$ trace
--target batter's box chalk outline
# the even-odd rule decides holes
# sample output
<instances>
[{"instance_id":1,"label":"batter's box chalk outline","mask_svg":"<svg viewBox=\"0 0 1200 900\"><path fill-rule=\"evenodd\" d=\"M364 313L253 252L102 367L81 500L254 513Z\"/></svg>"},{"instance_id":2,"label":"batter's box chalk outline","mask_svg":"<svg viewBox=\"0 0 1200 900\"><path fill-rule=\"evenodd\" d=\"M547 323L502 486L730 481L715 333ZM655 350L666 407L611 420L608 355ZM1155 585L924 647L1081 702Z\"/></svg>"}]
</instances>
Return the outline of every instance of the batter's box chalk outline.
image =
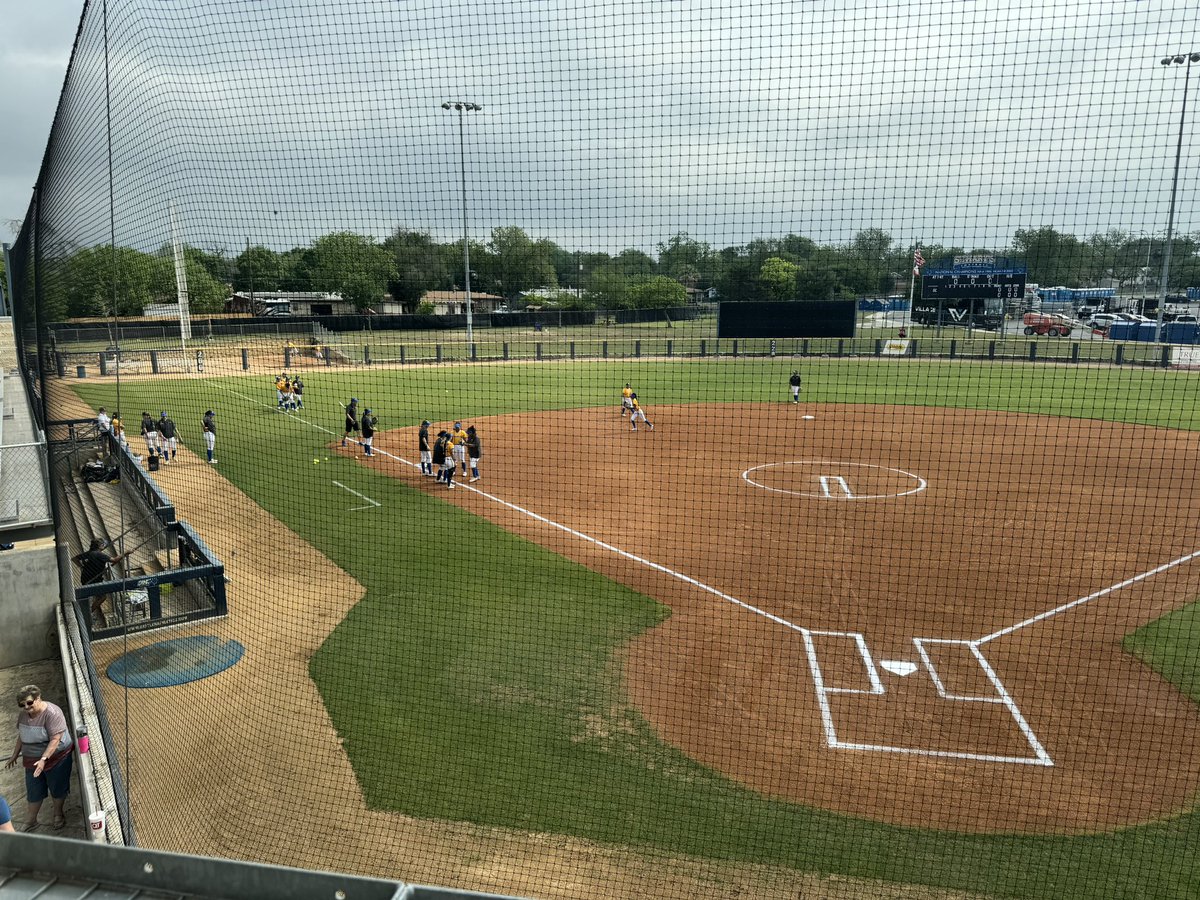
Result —
<instances>
[{"instance_id":1,"label":"batter's box chalk outline","mask_svg":"<svg viewBox=\"0 0 1200 900\"><path fill-rule=\"evenodd\" d=\"M817 697L826 743L832 749L868 752L894 753L928 757L951 758L1005 764L1053 766L1053 761L1020 711L1017 705L974 641L933 638L913 638L913 644L940 697L951 703L985 703L1002 705L1006 708L1031 749L1032 756L1017 756L880 744L850 742L839 740L829 696L838 694L885 695L886 689L864 635L858 632L852 632L800 629ZM980 696L955 694L947 690L926 648L930 644L966 646L994 689L996 694ZM821 666L815 638L819 636L852 640L857 649L865 670L867 687L857 688L830 686Z\"/></svg>"}]
</instances>

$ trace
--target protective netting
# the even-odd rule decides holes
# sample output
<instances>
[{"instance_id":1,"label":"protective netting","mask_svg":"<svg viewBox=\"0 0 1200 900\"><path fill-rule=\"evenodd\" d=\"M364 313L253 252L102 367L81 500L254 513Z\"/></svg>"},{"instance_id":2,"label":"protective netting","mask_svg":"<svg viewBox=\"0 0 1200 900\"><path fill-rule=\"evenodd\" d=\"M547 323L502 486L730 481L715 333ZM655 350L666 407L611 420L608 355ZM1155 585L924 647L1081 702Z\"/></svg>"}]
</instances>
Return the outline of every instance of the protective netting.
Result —
<instances>
[{"instance_id":1,"label":"protective netting","mask_svg":"<svg viewBox=\"0 0 1200 900\"><path fill-rule=\"evenodd\" d=\"M192 588L80 602L123 636L91 645L97 669L168 637L238 642L245 654L225 672L175 687L136 689L101 680L138 842L148 846L534 896L1183 897L1195 894L1200 776L1200 513L1197 315L1200 257L1189 86L1200 8L1190 2L1018 3L396 3L389 0L126 0L87 3L32 204L10 259L20 357L63 465L53 468L62 540L142 541L133 511L168 500L195 540L118 563L114 577L164 579L183 561L224 564L228 614L157 632ZM80 481L80 459L111 452L99 408L121 419L133 460L158 470L95 484Z\"/></svg>"}]
</instances>

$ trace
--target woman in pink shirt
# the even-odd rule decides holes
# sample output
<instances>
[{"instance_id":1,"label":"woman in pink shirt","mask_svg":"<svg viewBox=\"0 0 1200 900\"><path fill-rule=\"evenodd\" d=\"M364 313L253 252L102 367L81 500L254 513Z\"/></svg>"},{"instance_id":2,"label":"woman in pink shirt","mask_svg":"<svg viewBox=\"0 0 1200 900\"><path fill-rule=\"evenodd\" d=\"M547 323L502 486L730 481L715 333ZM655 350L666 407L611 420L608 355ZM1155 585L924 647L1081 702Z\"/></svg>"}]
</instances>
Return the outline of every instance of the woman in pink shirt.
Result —
<instances>
[{"instance_id":1,"label":"woman in pink shirt","mask_svg":"<svg viewBox=\"0 0 1200 900\"><path fill-rule=\"evenodd\" d=\"M17 694L17 702L20 709L17 720L18 736L13 754L5 767L11 767L21 758L24 764L28 809L25 831L34 831L39 827L38 816L43 802L48 795L53 799L53 827L60 830L65 824L64 805L69 792L73 758L72 749L73 743L63 711L58 706L42 699L40 689L35 685L27 685Z\"/></svg>"}]
</instances>

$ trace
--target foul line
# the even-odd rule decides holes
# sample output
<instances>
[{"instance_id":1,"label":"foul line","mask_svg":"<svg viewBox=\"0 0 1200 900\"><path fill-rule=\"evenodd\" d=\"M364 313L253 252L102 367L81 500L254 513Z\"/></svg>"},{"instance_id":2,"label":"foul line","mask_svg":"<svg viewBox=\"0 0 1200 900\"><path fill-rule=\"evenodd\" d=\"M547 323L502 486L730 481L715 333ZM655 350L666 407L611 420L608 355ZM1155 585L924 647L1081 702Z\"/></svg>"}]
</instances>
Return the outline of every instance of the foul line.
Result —
<instances>
[{"instance_id":1,"label":"foul line","mask_svg":"<svg viewBox=\"0 0 1200 900\"><path fill-rule=\"evenodd\" d=\"M1038 622L1052 617L1068 610L1122 589L1192 560L1200 556L1200 549L1137 575L1017 623L970 642L975 646L979 646Z\"/></svg>"},{"instance_id":2,"label":"foul line","mask_svg":"<svg viewBox=\"0 0 1200 900\"><path fill-rule=\"evenodd\" d=\"M955 697L946 693L921 643L959 643L968 646L999 695L989 701L1002 703L1009 711L1034 751L1035 758L1001 756L884 745L850 743L838 741L828 695L832 693L884 693L884 688L862 633L810 630L723 592L696 579L557 522L533 511L465 483L459 483L461 487L543 524L682 582L799 633L802 637L815 687L827 746L835 749L886 752L934 757L964 758L995 762L1052 765L1052 761L1021 714L1015 702L978 648L983 643L1166 570L1200 555L1199 551L983 638L972 641L945 639L912 639L941 695L946 699L982 701L986 698ZM813 635L852 637L866 666L871 687L869 691L825 686ZM295 414L286 414L292 419L336 437L337 432ZM420 465L377 447L375 453L414 468ZM274 407L228 388L221 388L243 400L270 409ZM379 504L339 483L334 483L378 506Z\"/></svg>"},{"instance_id":3,"label":"foul line","mask_svg":"<svg viewBox=\"0 0 1200 900\"><path fill-rule=\"evenodd\" d=\"M464 488L512 510L523 514L537 521L656 571L663 573L737 606L797 632L805 633L806 629L787 620L734 597L695 579L562 524L468 484L460 483L457 487ZM336 436L336 432L295 414L286 414L292 421L298 421L323 432ZM381 448L374 448L374 453L402 463L412 468L419 468L418 464L397 456ZM270 409L275 409L268 404L228 388L223 389L251 403Z\"/></svg>"}]
</instances>

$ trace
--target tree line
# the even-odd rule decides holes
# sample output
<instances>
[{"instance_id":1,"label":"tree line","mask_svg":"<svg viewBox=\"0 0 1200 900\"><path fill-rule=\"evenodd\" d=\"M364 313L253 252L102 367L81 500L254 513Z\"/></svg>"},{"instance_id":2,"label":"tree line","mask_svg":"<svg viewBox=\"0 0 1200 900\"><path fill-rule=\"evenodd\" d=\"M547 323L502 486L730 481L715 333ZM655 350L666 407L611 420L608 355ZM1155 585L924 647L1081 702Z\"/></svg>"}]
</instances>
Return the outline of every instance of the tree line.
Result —
<instances>
[{"instance_id":1,"label":"tree line","mask_svg":"<svg viewBox=\"0 0 1200 900\"><path fill-rule=\"evenodd\" d=\"M563 248L548 239L535 239L515 225L493 228L488 241L470 242L472 291L503 296L513 304L608 309L675 306L688 302L689 291L714 291L721 300L817 300L886 295L905 290L912 267L914 245L898 245L883 229L865 229L843 244L820 244L796 233L717 249L681 231L656 245L657 258L635 248L612 254ZM199 313L221 311L231 291L336 292L361 311L373 309L388 296L409 312L418 312L424 292L463 288L463 242L437 243L425 232L399 228L382 241L346 230L321 236L308 245L281 252L252 245L237 253L188 247L184 251L191 309ZM1014 257L1028 265L1028 282L1076 287L1116 284L1120 292L1156 292L1165 248L1163 238L1114 230L1084 238L1047 227L1016 231L1008 248L920 245L928 262L965 253ZM96 246L43 262L43 300L48 318L140 314L147 303L175 301L176 293L174 262L169 245L149 254L128 247ZM1171 292L1200 284L1200 236L1178 236L1172 242Z\"/></svg>"}]
</instances>

